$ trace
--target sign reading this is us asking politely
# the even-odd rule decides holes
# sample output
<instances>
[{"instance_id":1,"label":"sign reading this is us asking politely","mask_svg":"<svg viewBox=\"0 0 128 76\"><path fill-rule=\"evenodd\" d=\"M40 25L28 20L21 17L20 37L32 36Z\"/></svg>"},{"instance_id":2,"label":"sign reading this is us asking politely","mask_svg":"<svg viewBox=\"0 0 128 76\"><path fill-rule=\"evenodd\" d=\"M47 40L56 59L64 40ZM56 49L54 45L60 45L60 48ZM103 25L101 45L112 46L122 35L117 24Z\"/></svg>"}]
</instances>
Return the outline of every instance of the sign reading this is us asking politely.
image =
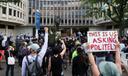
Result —
<instances>
[{"instance_id":1,"label":"sign reading this is us asking politely","mask_svg":"<svg viewBox=\"0 0 128 76\"><path fill-rule=\"evenodd\" d=\"M115 51L115 45L118 40L118 32L116 31L88 31L87 35L88 39L88 42L90 47L90 51L92 52L107 51Z\"/></svg>"}]
</instances>

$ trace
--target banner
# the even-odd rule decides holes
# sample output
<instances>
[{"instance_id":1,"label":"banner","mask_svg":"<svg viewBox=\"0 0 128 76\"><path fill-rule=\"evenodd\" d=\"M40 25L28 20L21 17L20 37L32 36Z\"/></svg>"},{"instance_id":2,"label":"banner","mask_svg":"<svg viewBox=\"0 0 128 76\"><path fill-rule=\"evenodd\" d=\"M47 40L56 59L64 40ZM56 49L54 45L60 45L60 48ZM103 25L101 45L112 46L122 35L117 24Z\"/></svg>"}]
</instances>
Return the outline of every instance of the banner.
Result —
<instances>
[{"instance_id":1,"label":"banner","mask_svg":"<svg viewBox=\"0 0 128 76\"><path fill-rule=\"evenodd\" d=\"M35 15L35 19L36 29L40 30L40 20L41 14L38 9L37 11L36 9Z\"/></svg>"},{"instance_id":2,"label":"banner","mask_svg":"<svg viewBox=\"0 0 128 76\"><path fill-rule=\"evenodd\" d=\"M118 32L116 31L88 31L87 35L89 46L90 44L90 51L92 52L107 51L115 51L115 44L118 40Z\"/></svg>"}]
</instances>

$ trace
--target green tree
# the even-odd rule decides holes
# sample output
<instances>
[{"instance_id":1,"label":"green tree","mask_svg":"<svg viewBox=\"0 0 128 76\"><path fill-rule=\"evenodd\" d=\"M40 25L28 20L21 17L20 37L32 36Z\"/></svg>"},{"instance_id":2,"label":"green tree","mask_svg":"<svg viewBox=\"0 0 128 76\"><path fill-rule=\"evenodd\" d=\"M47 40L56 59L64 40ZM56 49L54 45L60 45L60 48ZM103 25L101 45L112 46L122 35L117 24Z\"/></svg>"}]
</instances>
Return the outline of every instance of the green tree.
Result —
<instances>
[{"instance_id":1,"label":"green tree","mask_svg":"<svg viewBox=\"0 0 128 76\"><path fill-rule=\"evenodd\" d=\"M97 16L100 16L104 14L104 18L108 18L110 19L119 26L119 36L123 36L124 34L124 29L126 26L128 22L128 0L81 0L83 4L81 5L84 6L86 5L87 6L86 15L90 17L94 17L97 18Z\"/></svg>"}]
</instances>

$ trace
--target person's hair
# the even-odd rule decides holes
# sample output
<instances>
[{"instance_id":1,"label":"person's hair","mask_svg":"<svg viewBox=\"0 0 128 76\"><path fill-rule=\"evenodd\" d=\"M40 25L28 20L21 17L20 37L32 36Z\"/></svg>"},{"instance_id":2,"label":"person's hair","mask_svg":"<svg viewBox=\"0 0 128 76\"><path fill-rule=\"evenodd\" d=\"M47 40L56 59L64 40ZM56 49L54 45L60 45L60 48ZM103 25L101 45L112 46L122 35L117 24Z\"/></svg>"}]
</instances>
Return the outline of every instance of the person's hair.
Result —
<instances>
[{"instance_id":1,"label":"person's hair","mask_svg":"<svg viewBox=\"0 0 128 76\"><path fill-rule=\"evenodd\" d=\"M60 45L56 45L53 49L53 54L59 54L62 50L61 46Z\"/></svg>"},{"instance_id":2,"label":"person's hair","mask_svg":"<svg viewBox=\"0 0 128 76\"><path fill-rule=\"evenodd\" d=\"M83 50L82 50L80 46L78 46L77 48L77 52L80 56L81 55Z\"/></svg>"}]
</instances>

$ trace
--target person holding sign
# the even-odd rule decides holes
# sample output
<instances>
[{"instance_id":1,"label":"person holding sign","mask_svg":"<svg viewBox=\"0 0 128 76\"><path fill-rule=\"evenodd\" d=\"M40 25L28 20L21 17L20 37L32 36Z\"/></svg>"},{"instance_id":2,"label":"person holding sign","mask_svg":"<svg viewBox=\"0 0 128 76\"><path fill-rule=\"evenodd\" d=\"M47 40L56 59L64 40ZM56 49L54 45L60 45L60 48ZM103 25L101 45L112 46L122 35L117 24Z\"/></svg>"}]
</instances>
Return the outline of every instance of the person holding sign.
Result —
<instances>
[{"instance_id":1,"label":"person holding sign","mask_svg":"<svg viewBox=\"0 0 128 76\"><path fill-rule=\"evenodd\" d=\"M88 49L89 47L89 50L88 55L91 66L91 68L93 76L121 76L122 74L121 64L120 53L120 48L118 43L116 43L115 48L115 63L107 61L102 61L98 64L100 65L96 65L96 61L95 63L94 57L91 50L91 46L89 45Z\"/></svg>"}]
</instances>

